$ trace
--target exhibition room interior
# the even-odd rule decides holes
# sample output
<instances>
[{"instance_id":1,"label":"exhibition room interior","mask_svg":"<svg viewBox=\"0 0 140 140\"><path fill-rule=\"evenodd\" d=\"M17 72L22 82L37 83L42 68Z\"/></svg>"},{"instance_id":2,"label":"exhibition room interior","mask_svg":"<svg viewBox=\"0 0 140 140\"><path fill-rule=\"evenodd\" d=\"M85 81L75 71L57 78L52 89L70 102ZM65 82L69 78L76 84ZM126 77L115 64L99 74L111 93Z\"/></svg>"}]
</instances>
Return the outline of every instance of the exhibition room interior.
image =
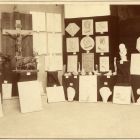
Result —
<instances>
[{"instance_id":1,"label":"exhibition room interior","mask_svg":"<svg viewBox=\"0 0 140 140\"><path fill-rule=\"evenodd\" d=\"M119 4L103 2L79 3L67 3L63 4L55 3L51 4L47 3L33 4L0 4L0 26L1 30L0 35L0 127L0 138L140 138L140 76L140 5L127 3Z\"/></svg>"}]
</instances>

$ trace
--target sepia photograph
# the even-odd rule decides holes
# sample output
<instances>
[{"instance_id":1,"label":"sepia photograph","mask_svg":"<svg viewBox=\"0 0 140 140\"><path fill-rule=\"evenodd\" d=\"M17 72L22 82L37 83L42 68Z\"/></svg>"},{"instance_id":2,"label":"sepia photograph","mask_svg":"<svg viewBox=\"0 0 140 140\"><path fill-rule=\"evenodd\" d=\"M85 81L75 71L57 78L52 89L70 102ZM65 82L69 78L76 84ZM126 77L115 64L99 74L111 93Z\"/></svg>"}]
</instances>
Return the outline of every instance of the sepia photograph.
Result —
<instances>
[{"instance_id":1,"label":"sepia photograph","mask_svg":"<svg viewBox=\"0 0 140 140\"><path fill-rule=\"evenodd\" d=\"M0 139L47 139L51 140L58 139L140 139L140 47L140 2L124 1L107 1L103 0L99 1L83 1L77 0L76 2L68 0L61 1L31 0L0 1L0 92Z\"/></svg>"}]
</instances>

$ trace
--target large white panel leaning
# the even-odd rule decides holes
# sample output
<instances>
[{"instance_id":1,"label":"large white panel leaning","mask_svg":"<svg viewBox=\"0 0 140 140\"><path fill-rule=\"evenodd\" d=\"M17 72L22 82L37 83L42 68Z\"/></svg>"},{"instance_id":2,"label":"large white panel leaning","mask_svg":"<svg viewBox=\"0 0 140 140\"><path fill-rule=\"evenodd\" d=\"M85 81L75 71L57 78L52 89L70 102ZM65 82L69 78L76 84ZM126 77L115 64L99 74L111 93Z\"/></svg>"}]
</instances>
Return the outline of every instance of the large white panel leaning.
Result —
<instances>
[{"instance_id":1,"label":"large white panel leaning","mask_svg":"<svg viewBox=\"0 0 140 140\"><path fill-rule=\"evenodd\" d=\"M8 83L4 84L2 84L2 91L3 99L11 99L12 93L12 84Z\"/></svg>"},{"instance_id":2,"label":"large white panel leaning","mask_svg":"<svg viewBox=\"0 0 140 140\"><path fill-rule=\"evenodd\" d=\"M97 76L92 76L88 75L86 76L80 76L79 79L79 102L97 102Z\"/></svg>"},{"instance_id":3,"label":"large white panel leaning","mask_svg":"<svg viewBox=\"0 0 140 140\"><path fill-rule=\"evenodd\" d=\"M1 93L0 95L0 117L3 117L3 112L1 100Z\"/></svg>"},{"instance_id":4,"label":"large white panel leaning","mask_svg":"<svg viewBox=\"0 0 140 140\"><path fill-rule=\"evenodd\" d=\"M63 86L56 86L58 87L54 86L56 87L48 87L46 88L48 101L49 103L54 102L61 102L65 101L64 91Z\"/></svg>"},{"instance_id":5,"label":"large white panel leaning","mask_svg":"<svg viewBox=\"0 0 140 140\"><path fill-rule=\"evenodd\" d=\"M113 103L120 104L130 104L131 102L132 90L131 86L114 86L113 101Z\"/></svg>"},{"instance_id":6,"label":"large white panel leaning","mask_svg":"<svg viewBox=\"0 0 140 140\"><path fill-rule=\"evenodd\" d=\"M131 54L131 59L130 72L132 75L140 75L140 54L138 53L133 53L135 54Z\"/></svg>"},{"instance_id":7,"label":"large white panel leaning","mask_svg":"<svg viewBox=\"0 0 140 140\"><path fill-rule=\"evenodd\" d=\"M36 111L38 111L42 110L42 106L41 93L41 89L42 91L41 83L37 81L27 81L25 82L18 82L19 99L20 102L21 112L24 113Z\"/></svg>"}]
</instances>

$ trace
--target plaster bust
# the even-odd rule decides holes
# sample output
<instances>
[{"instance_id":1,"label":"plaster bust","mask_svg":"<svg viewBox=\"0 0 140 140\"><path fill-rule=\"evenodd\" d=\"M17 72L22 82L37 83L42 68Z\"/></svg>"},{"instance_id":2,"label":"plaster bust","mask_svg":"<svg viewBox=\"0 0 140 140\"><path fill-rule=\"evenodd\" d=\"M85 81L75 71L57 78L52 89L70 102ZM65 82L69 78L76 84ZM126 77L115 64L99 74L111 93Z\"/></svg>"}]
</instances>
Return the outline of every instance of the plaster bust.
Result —
<instances>
[{"instance_id":1,"label":"plaster bust","mask_svg":"<svg viewBox=\"0 0 140 140\"><path fill-rule=\"evenodd\" d=\"M122 62L123 61L127 61L127 55L126 57L127 53L127 50L125 44L124 45L123 43L119 45L119 54Z\"/></svg>"}]
</instances>

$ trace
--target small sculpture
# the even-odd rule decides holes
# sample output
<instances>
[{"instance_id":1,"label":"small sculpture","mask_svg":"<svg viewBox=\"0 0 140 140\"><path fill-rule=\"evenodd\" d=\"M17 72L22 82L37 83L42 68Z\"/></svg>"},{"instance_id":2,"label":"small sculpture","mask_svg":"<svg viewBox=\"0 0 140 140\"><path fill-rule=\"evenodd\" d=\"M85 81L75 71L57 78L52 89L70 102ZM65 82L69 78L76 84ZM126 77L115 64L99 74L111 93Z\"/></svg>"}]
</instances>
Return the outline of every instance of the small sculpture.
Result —
<instances>
[{"instance_id":1,"label":"small sculpture","mask_svg":"<svg viewBox=\"0 0 140 140\"><path fill-rule=\"evenodd\" d=\"M68 102L69 101L73 101L75 96L75 89L71 86L73 86L73 83L70 83L70 85L67 89Z\"/></svg>"},{"instance_id":2,"label":"small sculpture","mask_svg":"<svg viewBox=\"0 0 140 140\"><path fill-rule=\"evenodd\" d=\"M126 57L127 53L127 50L125 46L125 44L120 44L119 47L120 52L119 52L122 63L123 61L127 61L127 55Z\"/></svg>"},{"instance_id":3,"label":"small sculpture","mask_svg":"<svg viewBox=\"0 0 140 140\"><path fill-rule=\"evenodd\" d=\"M136 48L140 53L140 37L138 37L137 40L136 44Z\"/></svg>"},{"instance_id":4,"label":"small sculpture","mask_svg":"<svg viewBox=\"0 0 140 140\"><path fill-rule=\"evenodd\" d=\"M94 75L101 75L101 73L99 73L98 66L96 63L95 67L95 71L93 68L93 71Z\"/></svg>"},{"instance_id":5,"label":"small sculpture","mask_svg":"<svg viewBox=\"0 0 140 140\"><path fill-rule=\"evenodd\" d=\"M113 72L112 74L112 70L110 70L105 74L104 75L108 76L112 76Z\"/></svg>"},{"instance_id":6,"label":"small sculpture","mask_svg":"<svg viewBox=\"0 0 140 140\"><path fill-rule=\"evenodd\" d=\"M102 89L101 87L99 91L101 96L104 103L107 103L109 97L112 93L110 89L107 87L102 87Z\"/></svg>"},{"instance_id":7,"label":"small sculpture","mask_svg":"<svg viewBox=\"0 0 140 140\"><path fill-rule=\"evenodd\" d=\"M113 75L117 75L117 64L116 63L117 59L118 58L114 57L114 68L115 72L114 70Z\"/></svg>"}]
</instances>

